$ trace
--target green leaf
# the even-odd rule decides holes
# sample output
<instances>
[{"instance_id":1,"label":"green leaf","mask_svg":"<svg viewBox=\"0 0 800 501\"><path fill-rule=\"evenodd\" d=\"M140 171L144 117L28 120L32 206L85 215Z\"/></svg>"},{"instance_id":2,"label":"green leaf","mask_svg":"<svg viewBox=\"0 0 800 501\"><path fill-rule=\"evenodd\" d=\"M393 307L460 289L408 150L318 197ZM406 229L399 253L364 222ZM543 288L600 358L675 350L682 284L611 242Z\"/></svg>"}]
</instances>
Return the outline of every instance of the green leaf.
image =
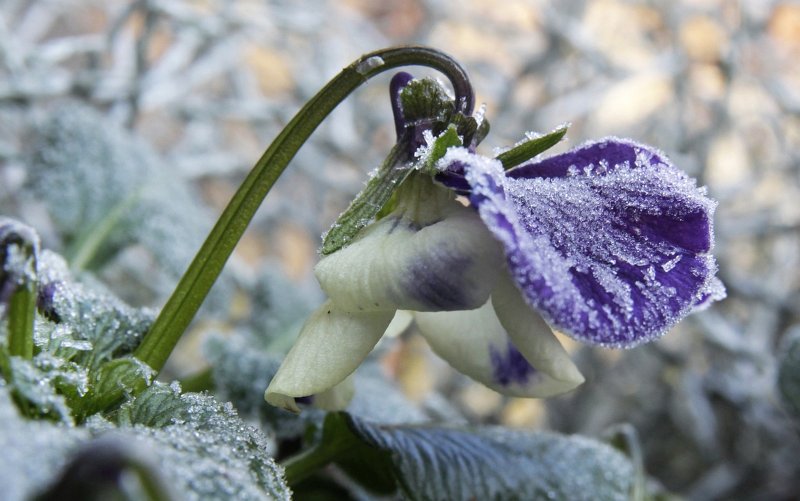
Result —
<instances>
[{"instance_id":1,"label":"green leaf","mask_svg":"<svg viewBox=\"0 0 800 501\"><path fill-rule=\"evenodd\" d=\"M327 452L330 460L339 463L357 479L382 479L376 485L385 489L390 483L385 479L386 457L390 460L389 466L397 485L408 499L431 500L443 499L452 500L558 499L569 500L628 500L634 486L636 469L625 456L607 445L587 438L540 432L536 433L492 427L377 426L344 413L336 413L326 419L322 442L329 448L338 443L341 453ZM366 455L364 447L373 449L372 455ZM292 467L288 466L287 477L291 480Z\"/></svg>"},{"instance_id":2,"label":"green leaf","mask_svg":"<svg viewBox=\"0 0 800 501\"><path fill-rule=\"evenodd\" d=\"M134 398L121 406L117 415L117 422L122 426L142 425L154 428L162 428L173 423L183 421L187 418L188 406L181 398L179 385L168 386L159 384L150 386Z\"/></svg>"},{"instance_id":3,"label":"green leaf","mask_svg":"<svg viewBox=\"0 0 800 501\"><path fill-rule=\"evenodd\" d=\"M2 499L11 501L31 499L35 494L49 484L54 476L65 462L65 458L81 442L87 440L90 434L88 429L54 423L50 421L29 419L22 417L12 399L11 390L5 387L0 387L0 446L3 452L0 462L0 485L2 485Z\"/></svg>"},{"instance_id":4,"label":"green leaf","mask_svg":"<svg viewBox=\"0 0 800 501\"><path fill-rule=\"evenodd\" d=\"M191 393L178 395L175 388L166 388L160 383L153 384L160 389L142 393L133 400L131 408L156 410L156 413L143 412L138 415L151 423L160 424L164 421L159 415L179 402L181 419L176 419L162 427L156 428L136 424L131 427L121 426L120 431L128 441L150 452L151 460L157 464L163 476L168 479L175 491L181 494L181 499L198 500L257 500L270 499L289 500L291 495L283 478L283 471L268 454L274 447L266 434L241 420L229 403L222 404L210 396ZM142 397L150 403L140 404L135 401Z\"/></svg>"},{"instance_id":5,"label":"green leaf","mask_svg":"<svg viewBox=\"0 0 800 501\"><path fill-rule=\"evenodd\" d=\"M568 125L564 125L547 134L529 139L498 155L496 158L501 161L505 169L509 169L529 160L550 148L559 142L564 136L568 129Z\"/></svg>"},{"instance_id":6,"label":"green leaf","mask_svg":"<svg viewBox=\"0 0 800 501\"><path fill-rule=\"evenodd\" d=\"M454 124L450 124L444 132L435 138L434 142L430 145L429 149L421 160L421 164L418 168L423 172L433 175L437 174L436 164L446 153L448 148L453 147L462 146L462 140L458 133L457 128Z\"/></svg>"},{"instance_id":7,"label":"green leaf","mask_svg":"<svg viewBox=\"0 0 800 501\"><path fill-rule=\"evenodd\" d=\"M147 309L132 308L106 291L76 281L62 257L45 249L41 254L39 262L39 286L41 298L40 305L43 314L37 319L35 339L38 348L61 358L72 361L93 371L112 359L130 354L140 342L153 320L153 312Z\"/></svg>"},{"instance_id":8,"label":"green leaf","mask_svg":"<svg viewBox=\"0 0 800 501\"><path fill-rule=\"evenodd\" d=\"M321 252L324 255L330 254L349 244L359 231L369 224L413 170L408 164L409 156L407 144L401 142L394 147L376 173L371 177L366 186L357 196L346 210L338 218L332 227L323 237Z\"/></svg>"},{"instance_id":9,"label":"green leaf","mask_svg":"<svg viewBox=\"0 0 800 501\"><path fill-rule=\"evenodd\" d=\"M129 245L137 242L150 250L163 271L173 280L177 278L201 243L208 228L210 215L170 164L161 157L151 146L118 123L88 106L71 103L59 107L34 129L28 161L30 168L27 189L45 204L56 229L65 242L70 263L76 269L98 269ZM146 285L154 286L153 278Z\"/></svg>"},{"instance_id":10,"label":"green leaf","mask_svg":"<svg viewBox=\"0 0 800 501\"><path fill-rule=\"evenodd\" d=\"M170 501L177 498L170 490L159 471L140 448L132 447L123 437L109 434L83 444L64 469L58 479L43 492L33 498L33 501L57 501L65 499L100 500L113 500Z\"/></svg>"},{"instance_id":11,"label":"green leaf","mask_svg":"<svg viewBox=\"0 0 800 501\"><path fill-rule=\"evenodd\" d=\"M40 353L30 360L15 356L9 356L3 349L0 353L8 386L12 389L15 399L22 413L28 417L42 419L51 419L70 424L73 422L73 414L70 408L72 398L85 393L87 385L86 371L76 365L59 359L46 352Z\"/></svg>"},{"instance_id":12,"label":"green leaf","mask_svg":"<svg viewBox=\"0 0 800 501\"><path fill-rule=\"evenodd\" d=\"M155 373L150 367L132 356L124 358L115 359L105 364L91 375L91 389L81 406L81 413L83 417L107 410L126 395L132 396L140 393L149 386Z\"/></svg>"}]
</instances>

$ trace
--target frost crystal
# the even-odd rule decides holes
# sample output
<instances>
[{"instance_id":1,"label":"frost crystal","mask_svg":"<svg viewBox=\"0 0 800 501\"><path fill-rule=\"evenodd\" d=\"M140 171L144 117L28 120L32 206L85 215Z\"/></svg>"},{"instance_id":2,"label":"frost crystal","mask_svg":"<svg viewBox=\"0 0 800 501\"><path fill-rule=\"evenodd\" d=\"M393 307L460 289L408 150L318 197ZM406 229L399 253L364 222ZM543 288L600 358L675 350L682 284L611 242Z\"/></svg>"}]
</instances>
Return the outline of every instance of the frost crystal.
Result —
<instances>
[{"instance_id":1,"label":"frost crystal","mask_svg":"<svg viewBox=\"0 0 800 501\"><path fill-rule=\"evenodd\" d=\"M504 245L509 269L528 302L540 311L553 326L584 341L607 346L629 347L659 336L697 306L722 295L715 278L716 264L711 254L713 202L685 174L671 165L660 151L626 140L612 138L587 144L569 152L519 166L504 175L500 162L458 150L451 150L442 162L464 164L472 192L471 201L478 209L485 224Z\"/></svg>"}]
</instances>

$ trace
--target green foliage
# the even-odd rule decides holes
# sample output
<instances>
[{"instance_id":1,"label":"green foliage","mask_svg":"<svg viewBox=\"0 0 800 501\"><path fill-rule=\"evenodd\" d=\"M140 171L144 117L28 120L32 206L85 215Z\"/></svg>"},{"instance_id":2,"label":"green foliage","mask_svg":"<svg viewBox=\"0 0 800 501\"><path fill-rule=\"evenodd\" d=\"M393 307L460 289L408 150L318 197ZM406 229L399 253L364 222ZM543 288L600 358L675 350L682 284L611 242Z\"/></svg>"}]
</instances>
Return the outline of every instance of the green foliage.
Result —
<instances>
[{"instance_id":1,"label":"green foliage","mask_svg":"<svg viewBox=\"0 0 800 501\"><path fill-rule=\"evenodd\" d=\"M130 243L139 242L151 250L162 265L174 275L182 272L207 230L203 209L188 191L178 176L149 146L89 107L74 104L59 108L36 128L30 156L30 188L47 206L52 219L65 241L71 259L77 260L78 267L88 266L93 269L101 265Z\"/></svg>"},{"instance_id":2,"label":"green foliage","mask_svg":"<svg viewBox=\"0 0 800 501\"><path fill-rule=\"evenodd\" d=\"M3 499L11 501L27 499L39 489L49 483L57 471L64 466L70 453L77 444L88 439L90 435L89 430L41 420L30 420L20 416L9 388L0 386L0 447L3 452L0 470L0 482Z\"/></svg>"},{"instance_id":3,"label":"green foliage","mask_svg":"<svg viewBox=\"0 0 800 501\"><path fill-rule=\"evenodd\" d=\"M213 499L217 500L240 499L245 500L276 499L290 499L290 493L284 482L282 470L270 456L271 446L268 437L258 430L242 421L230 403L222 404L210 396L191 393L180 394L178 387L167 387L157 384L123 407L119 414L120 431L131 438L132 442L151 449L158 467L171 482L176 491L183 494L182 499L199 500Z\"/></svg>"},{"instance_id":4,"label":"green foliage","mask_svg":"<svg viewBox=\"0 0 800 501\"><path fill-rule=\"evenodd\" d=\"M280 365L280 356L255 348L255 341L249 336L236 335L226 338L212 337L206 345L206 352L211 364L215 389L221 399L231 402L244 417L251 419L274 431L278 438L295 438L301 435L311 423L321 423L324 413L315 409L309 409L298 415L267 405L264 401L264 391Z\"/></svg>"},{"instance_id":5,"label":"green foliage","mask_svg":"<svg viewBox=\"0 0 800 501\"><path fill-rule=\"evenodd\" d=\"M85 284L75 281L64 260L58 254L44 250L39 263L40 307L43 315L36 322L35 341L37 346L61 358L72 361L93 371L112 359L131 354L153 321L152 310L132 308L105 290L97 283Z\"/></svg>"},{"instance_id":6,"label":"green foliage","mask_svg":"<svg viewBox=\"0 0 800 501\"><path fill-rule=\"evenodd\" d=\"M150 311L131 308L96 284L75 283L62 258L44 250L38 266L38 308L33 335L35 354L30 358L10 355L8 348L8 321L0 307L0 417L4 424L0 431L0 446L6 448L0 474L5 499L20 500L39 495L38 499L144 499L151 500L184 499L290 499L281 468L270 457L274 442L268 425L261 431L242 422L230 403L222 404L208 395L182 394L178 385L167 386L153 381L154 371L131 355L153 319ZM180 497L170 494L165 485L173 486Z\"/></svg>"},{"instance_id":7,"label":"green foliage","mask_svg":"<svg viewBox=\"0 0 800 501\"><path fill-rule=\"evenodd\" d=\"M408 163L410 159L406 144L400 143L394 147L381 166L370 179L365 187L356 197L324 236L321 251L323 255L330 254L349 244L359 231L368 225L390 199L397 188L401 186L404 181L413 170Z\"/></svg>"},{"instance_id":8,"label":"green foliage","mask_svg":"<svg viewBox=\"0 0 800 501\"><path fill-rule=\"evenodd\" d=\"M376 492L386 494L398 489L408 498L422 500L499 499L627 500L634 490L636 469L625 456L606 444L581 437L510 430L498 427L438 427L425 425L407 426L379 426L344 413L333 413L326 418L321 443L298 462L287 464L287 477L291 483L301 480L310 465L332 461L340 465L355 479Z\"/></svg>"},{"instance_id":9,"label":"green foliage","mask_svg":"<svg viewBox=\"0 0 800 501\"><path fill-rule=\"evenodd\" d=\"M108 270L117 275L117 293L140 304L147 304L159 300L168 293L201 244L209 228L207 211L175 169L138 137L88 106L73 103L59 107L34 128L28 156L29 171L25 194L43 203L64 246L64 253L73 269ZM139 259L132 259L122 251L135 244L147 250L158 266L145 268ZM225 307L227 295L217 287L211 298L211 309ZM223 279L221 287L227 287Z\"/></svg>"}]
</instances>

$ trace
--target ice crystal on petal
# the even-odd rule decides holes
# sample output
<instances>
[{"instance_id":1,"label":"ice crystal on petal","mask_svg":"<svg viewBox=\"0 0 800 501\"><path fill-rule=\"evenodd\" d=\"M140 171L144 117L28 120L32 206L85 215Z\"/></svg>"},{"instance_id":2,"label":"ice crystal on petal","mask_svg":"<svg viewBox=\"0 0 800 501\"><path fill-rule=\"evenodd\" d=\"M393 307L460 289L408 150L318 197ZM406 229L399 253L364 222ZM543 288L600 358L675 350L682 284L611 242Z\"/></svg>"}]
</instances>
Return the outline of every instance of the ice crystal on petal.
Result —
<instances>
[{"instance_id":1,"label":"ice crystal on petal","mask_svg":"<svg viewBox=\"0 0 800 501\"><path fill-rule=\"evenodd\" d=\"M711 291L716 265L711 255L713 202L683 172L673 167L659 151L625 140L611 139L587 144L569 152L515 168L504 175L499 162L473 155L463 150L451 151L445 161L467 164L467 178L472 188L472 199L487 226L504 245L509 268L529 303L540 311L556 327L584 341L607 346L630 346L656 338L684 316Z\"/></svg>"}]
</instances>

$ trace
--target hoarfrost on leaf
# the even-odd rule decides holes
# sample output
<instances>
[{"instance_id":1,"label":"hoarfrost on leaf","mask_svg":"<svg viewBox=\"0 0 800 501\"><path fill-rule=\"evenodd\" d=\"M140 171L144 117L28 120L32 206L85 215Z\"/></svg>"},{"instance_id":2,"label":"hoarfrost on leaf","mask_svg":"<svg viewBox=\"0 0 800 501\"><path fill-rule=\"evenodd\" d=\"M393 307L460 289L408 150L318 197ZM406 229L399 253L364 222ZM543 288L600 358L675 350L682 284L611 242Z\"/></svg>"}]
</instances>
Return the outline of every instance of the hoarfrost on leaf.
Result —
<instances>
[{"instance_id":1,"label":"hoarfrost on leaf","mask_svg":"<svg viewBox=\"0 0 800 501\"><path fill-rule=\"evenodd\" d=\"M286 486L282 470L269 455L273 448L269 437L241 420L230 404L220 403L210 396L191 393L177 395L170 389L155 390L145 397L150 403L138 407L140 413L148 406L151 410L143 414L150 422L165 424L157 409L172 409L177 398L183 411L181 420L156 428L135 424L131 427L121 427L120 432L153 451L156 462L177 492L182 492L187 500L260 500L264 499L289 500L292 492ZM132 410L137 407L134 401Z\"/></svg>"},{"instance_id":2,"label":"hoarfrost on leaf","mask_svg":"<svg viewBox=\"0 0 800 501\"><path fill-rule=\"evenodd\" d=\"M376 450L385 453L398 488L408 499L489 500L511 499L628 500L634 486L635 468L625 456L606 444L582 437L573 437L544 432L536 433L493 427L439 427L427 425L382 426L342 413L330 414L326 420L323 442L337 434L339 439L353 443L353 448L367 446L367 450L359 453L360 459L348 459L341 464L359 479L371 479L386 474L379 469L385 465L375 459Z\"/></svg>"}]
</instances>

